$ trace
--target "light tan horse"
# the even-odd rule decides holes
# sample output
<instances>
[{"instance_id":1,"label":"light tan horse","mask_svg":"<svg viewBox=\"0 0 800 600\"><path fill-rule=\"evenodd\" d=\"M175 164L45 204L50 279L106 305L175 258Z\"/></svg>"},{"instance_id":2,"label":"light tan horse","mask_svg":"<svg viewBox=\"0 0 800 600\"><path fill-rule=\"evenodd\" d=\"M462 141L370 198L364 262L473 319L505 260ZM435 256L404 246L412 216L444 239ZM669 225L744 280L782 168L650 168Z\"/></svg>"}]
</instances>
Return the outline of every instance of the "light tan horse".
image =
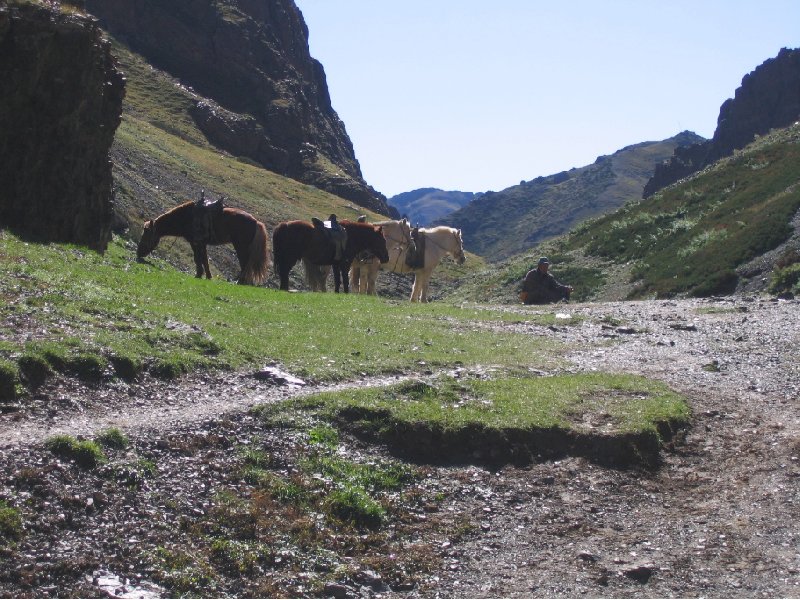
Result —
<instances>
[{"instance_id":1,"label":"light tan horse","mask_svg":"<svg viewBox=\"0 0 800 600\"><path fill-rule=\"evenodd\" d=\"M420 228L418 236L424 239L424 255L423 266L419 268L408 267L406 257L411 245L411 231L407 221L389 221L380 223L383 227L389 253L389 261L382 264L372 257L365 260L354 259L351 271L351 278L354 290L358 289L360 293L374 294L379 268L401 274L414 273L415 277L410 301L428 302L427 293L432 272L445 256L451 255L458 264L463 264L465 260L461 230L443 226L428 228ZM359 272L357 274L352 271L357 268Z\"/></svg>"}]
</instances>

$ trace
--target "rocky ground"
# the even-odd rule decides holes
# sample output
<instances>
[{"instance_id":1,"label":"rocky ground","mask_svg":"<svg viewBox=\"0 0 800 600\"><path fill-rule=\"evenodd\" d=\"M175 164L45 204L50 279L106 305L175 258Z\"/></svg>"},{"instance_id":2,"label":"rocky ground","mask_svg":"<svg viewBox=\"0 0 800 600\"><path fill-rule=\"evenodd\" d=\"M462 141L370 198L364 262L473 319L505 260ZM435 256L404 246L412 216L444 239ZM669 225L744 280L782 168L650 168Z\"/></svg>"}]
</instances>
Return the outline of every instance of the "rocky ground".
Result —
<instances>
[{"instance_id":1,"label":"rocky ground","mask_svg":"<svg viewBox=\"0 0 800 600\"><path fill-rule=\"evenodd\" d=\"M482 466L422 467L411 492L385 499L392 519L384 532L335 531L307 516L304 534L315 540L315 554L298 542L297 519L291 536L272 535L268 561L206 589L204 595L379 597L791 597L800 595L800 537L796 525L800 512L800 302L740 297L728 299L574 304L556 306L556 325L545 327L525 321L522 307L519 321L501 326L564 341L570 349L568 371L598 370L637 373L665 381L688 397L694 414L691 428L672 442L657 470L614 470L577 458L492 470ZM210 526L210 516L220 512L219 490L247 491L235 468L236 448L255 442L271 452L275 469L290 470L304 442L294 431L266 428L247 408L320 388L239 374L235 376L200 375L175 383L148 381L91 388L69 381L53 382L22 409L0 415L0 500L24 508L26 532L16 543L0 547L0 596L157 596L175 592L174 581L160 580L144 559L177 547L191 533ZM113 425L131 436L131 449L91 472L55 458L40 445L57 432L89 437ZM348 454L381 457L382 451L345 439ZM289 514L272 505L263 507L277 532ZM146 463L158 466L155 474L144 473Z\"/></svg>"}]
</instances>

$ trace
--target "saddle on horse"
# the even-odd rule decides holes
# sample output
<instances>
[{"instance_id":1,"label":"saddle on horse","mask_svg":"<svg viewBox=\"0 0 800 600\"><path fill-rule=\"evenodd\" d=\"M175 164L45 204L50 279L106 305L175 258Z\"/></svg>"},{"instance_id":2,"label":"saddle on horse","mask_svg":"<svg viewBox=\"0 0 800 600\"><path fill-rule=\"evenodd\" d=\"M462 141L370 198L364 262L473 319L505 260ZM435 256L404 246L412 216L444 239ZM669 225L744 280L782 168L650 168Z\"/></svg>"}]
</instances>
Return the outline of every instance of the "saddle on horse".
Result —
<instances>
[{"instance_id":1,"label":"saddle on horse","mask_svg":"<svg viewBox=\"0 0 800 600\"><path fill-rule=\"evenodd\" d=\"M347 241L347 232L338 222L336 216L332 214L328 221L322 221L315 217L311 218L313 225L325 235L327 240L333 245L334 251L334 261L342 260L344 254Z\"/></svg>"},{"instance_id":2,"label":"saddle on horse","mask_svg":"<svg viewBox=\"0 0 800 600\"><path fill-rule=\"evenodd\" d=\"M419 232L419 227L414 227L411 231L411 239L406 254L405 261L407 266L412 269L424 268L425 244L425 235Z\"/></svg>"},{"instance_id":3,"label":"saddle on horse","mask_svg":"<svg viewBox=\"0 0 800 600\"><path fill-rule=\"evenodd\" d=\"M224 207L224 197L209 202L205 200L204 191L201 191L201 196L194 204L192 218L192 229L193 241L196 243L213 243L215 237L213 224L215 219L222 214Z\"/></svg>"}]
</instances>

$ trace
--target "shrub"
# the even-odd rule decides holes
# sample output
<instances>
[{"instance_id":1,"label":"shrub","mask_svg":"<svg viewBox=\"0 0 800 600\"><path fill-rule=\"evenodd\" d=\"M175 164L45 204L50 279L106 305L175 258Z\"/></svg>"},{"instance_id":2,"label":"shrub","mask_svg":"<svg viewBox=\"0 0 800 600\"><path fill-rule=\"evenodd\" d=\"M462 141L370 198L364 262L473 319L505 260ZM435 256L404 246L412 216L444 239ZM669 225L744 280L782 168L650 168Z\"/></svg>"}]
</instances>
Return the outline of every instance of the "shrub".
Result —
<instances>
[{"instance_id":1,"label":"shrub","mask_svg":"<svg viewBox=\"0 0 800 600\"><path fill-rule=\"evenodd\" d=\"M769 287L769 293L778 294L786 292L790 292L796 294L800 294L800 263L796 263L785 267L776 269L773 273Z\"/></svg>"},{"instance_id":2,"label":"shrub","mask_svg":"<svg viewBox=\"0 0 800 600\"><path fill-rule=\"evenodd\" d=\"M384 509L363 490L355 487L347 487L343 489L336 490L330 494L325 503L328 514L344 522L353 524L358 527L368 527L373 528L380 525L385 515Z\"/></svg>"},{"instance_id":3,"label":"shrub","mask_svg":"<svg viewBox=\"0 0 800 600\"><path fill-rule=\"evenodd\" d=\"M23 529L22 520L18 509L8 506L6 502L0 500L0 541L14 541L18 540L22 537Z\"/></svg>"},{"instance_id":4,"label":"shrub","mask_svg":"<svg viewBox=\"0 0 800 600\"><path fill-rule=\"evenodd\" d=\"M80 441L69 435L57 435L48 439L45 446L54 454L73 461L80 466L86 468L93 468L100 464L105 462L106 458L100 446L95 442L87 440Z\"/></svg>"},{"instance_id":5,"label":"shrub","mask_svg":"<svg viewBox=\"0 0 800 600\"><path fill-rule=\"evenodd\" d=\"M129 439L119 428L110 428L103 431L96 437L96 441L101 445L107 448L118 449L125 449L129 444Z\"/></svg>"}]
</instances>

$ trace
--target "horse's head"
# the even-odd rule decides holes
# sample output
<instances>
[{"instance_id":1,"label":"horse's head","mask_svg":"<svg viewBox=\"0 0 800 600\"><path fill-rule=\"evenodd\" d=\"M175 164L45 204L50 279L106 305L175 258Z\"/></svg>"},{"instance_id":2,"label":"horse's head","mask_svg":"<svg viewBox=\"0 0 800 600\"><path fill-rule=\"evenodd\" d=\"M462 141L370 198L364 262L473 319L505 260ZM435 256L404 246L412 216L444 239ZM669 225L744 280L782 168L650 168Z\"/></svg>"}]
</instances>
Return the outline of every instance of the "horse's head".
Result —
<instances>
[{"instance_id":1,"label":"horse's head","mask_svg":"<svg viewBox=\"0 0 800 600\"><path fill-rule=\"evenodd\" d=\"M464 263L466 259L463 248L463 243L461 231L460 229L454 229L453 233L455 240L453 256L456 261L459 265Z\"/></svg>"},{"instance_id":2,"label":"horse's head","mask_svg":"<svg viewBox=\"0 0 800 600\"><path fill-rule=\"evenodd\" d=\"M156 233L154 223L152 220L147 220L144 225L142 236L137 248L137 259L141 260L152 252L158 243L159 241L159 237Z\"/></svg>"},{"instance_id":3,"label":"horse's head","mask_svg":"<svg viewBox=\"0 0 800 600\"><path fill-rule=\"evenodd\" d=\"M369 250L377 257L381 263L389 263L389 256L383 231L383 227L379 225L373 225L372 227L376 235L370 235L370 246Z\"/></svg>"}]
</instances>

